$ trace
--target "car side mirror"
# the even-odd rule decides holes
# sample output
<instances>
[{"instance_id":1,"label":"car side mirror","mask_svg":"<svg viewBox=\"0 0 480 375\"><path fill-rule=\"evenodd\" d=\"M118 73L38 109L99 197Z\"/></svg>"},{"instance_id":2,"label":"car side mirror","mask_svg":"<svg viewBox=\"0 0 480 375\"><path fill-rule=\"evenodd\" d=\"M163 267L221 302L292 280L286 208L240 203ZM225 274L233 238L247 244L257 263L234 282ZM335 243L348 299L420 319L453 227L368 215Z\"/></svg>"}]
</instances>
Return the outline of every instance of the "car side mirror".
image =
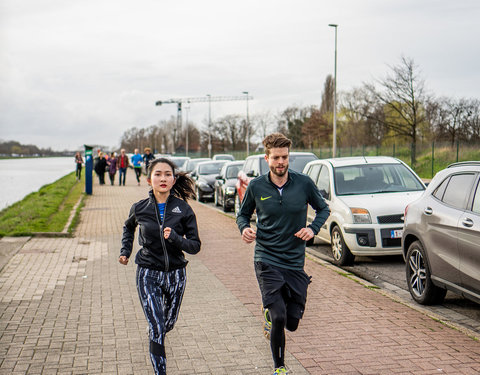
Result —
<instances>
[{"instance_id":1,"label":"car side mirror","mask_svg":"<svg viewBox=\"0 0 480 375\"><path fill-rule=\"evenodd\" d=\"M214 178L217 180L223 180L223 179L221 175L218 175Z\"/></svg>"},{"instance_id":2,"label":"car side mirror","mask_svg":"<svg viewBox=\"0 0 480 375\"><path fill-rule=\"evenodd\" d=\"M255 172L252 170L247 173L245 174L249 177L256 177Z\"/></svg>"}]
</instances>

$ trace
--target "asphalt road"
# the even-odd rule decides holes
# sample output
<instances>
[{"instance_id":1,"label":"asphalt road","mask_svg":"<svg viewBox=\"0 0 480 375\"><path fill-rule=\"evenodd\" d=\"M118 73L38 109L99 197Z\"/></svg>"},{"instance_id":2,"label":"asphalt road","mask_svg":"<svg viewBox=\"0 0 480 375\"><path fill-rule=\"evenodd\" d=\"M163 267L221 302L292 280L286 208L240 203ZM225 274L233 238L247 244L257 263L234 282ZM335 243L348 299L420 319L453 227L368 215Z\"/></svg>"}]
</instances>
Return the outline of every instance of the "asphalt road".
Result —
<instances>
[{"instance_id":1,"label":"asphalt road","mask_svg":"<svg viewBox=\"0 0 480 375\"><path fill-rule=\"evenodd\" d=\"M409 304L416 304L410 296L406 282L405 273L405 264L402 256L388 256L386 257L356 257L354 265L347 267L341 267L346 271L355 275L377 286L394 294L402 301ZM476 337L480 337L480 305L448 291L443 304L434 306L417 306L458 325L474 332ZM317 240L314 245L307 248L307 252L319 258L328 262L332 262L332 259L329 245L320 244ZM222 208L214 206L214 203L203 203L206 204L223 212ZM235 216L232 212L226 214L233 217Z\"/></svg>"}]
</instances>

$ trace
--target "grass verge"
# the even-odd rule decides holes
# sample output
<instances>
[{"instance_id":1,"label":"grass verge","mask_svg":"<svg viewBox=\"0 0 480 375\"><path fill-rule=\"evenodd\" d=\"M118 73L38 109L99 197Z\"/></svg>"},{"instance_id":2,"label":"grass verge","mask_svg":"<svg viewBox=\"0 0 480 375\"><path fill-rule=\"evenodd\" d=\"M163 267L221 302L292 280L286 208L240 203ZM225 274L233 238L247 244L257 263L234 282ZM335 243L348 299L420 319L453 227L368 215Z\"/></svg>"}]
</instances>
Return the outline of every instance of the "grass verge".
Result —
<instances>
[{"instance_id":1,"label":"grass verge","mask_svg":"<svg viewBox=\"0 0 480 375\"><path fill-rule=\"evenodd\" d=\"M19 236L30 235L36 232L61 232L64 228L69 218L73 208L83 194L83 185L81 181L77 182L74 172L63 177L51 184L45 185L36 192L30 194L20 201L0 211L0 236ZM74 228L74 224L78 223L78 217L76 217L72 222L69 229L70 234ZM78 216L81 207L81 204L77 209L76 216Z\"/></svg>"}]
</instances>

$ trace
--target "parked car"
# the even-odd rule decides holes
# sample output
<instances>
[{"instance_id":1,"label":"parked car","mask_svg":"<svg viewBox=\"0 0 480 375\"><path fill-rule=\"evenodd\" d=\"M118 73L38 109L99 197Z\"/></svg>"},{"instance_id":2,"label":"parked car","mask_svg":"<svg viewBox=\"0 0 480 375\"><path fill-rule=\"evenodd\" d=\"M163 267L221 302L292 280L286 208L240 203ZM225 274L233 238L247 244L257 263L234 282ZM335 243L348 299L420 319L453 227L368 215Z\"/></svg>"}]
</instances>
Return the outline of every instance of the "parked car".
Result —
<instances>
[{"instance_id":1,"label":"parked car","mask_svg":"<svg viewBox=\"0 0 480 375\"><path fill-rule=\"evenodd\" d=\"M330 208L331 214L317 235L319 239L330 244L334 263L341 266L353 264L356 255L372 256L402 254L401 241L403 225L403 216L405 207L423 193L425 186L419 177L404 163L398 159L390 157L347 157L318 160L309 163L305 166L304 173L310 176L317 186ZM306 221L311 222L315 216L314 210L309 207Z\"/></svg>"},{"instance_id":2,"label":"parked car","mask_svg":"<svg viewBox=\"0 0 480 375\"><path fill-rule=\"evenodd\" d=\"M268 164L265 159L265 154L261 154L257 155L254 155L247 157L243 166L238 175L236 186L237 193L235 199L235 212L237 215L238 212L249 182L254 178L267 173L269 170ZM318 159L315 154L308 152L289 152L289 169L299 172L301 172L306 164L311 161Z\"/></svg>"},{"instance_id":3,"label":"parked car","mask_svg":"<svg viewBox=\"0 0 480 375\"><path fill-rule=\"evenodd\" d=\"M211 161L211 159L209 158L193 158L189 160L184 164L183 169L186 173L191 173L195 168L198 163L207 161Z\"/></svg>"},{"instance_id":4,"label":"parked car","mask_svg":"<svg viewBox=\"0 0 480 375\"><path fill-rule=\"evenodd\" d=\"M167 158L171 160L176 166L178 170L184 170L184 167L188 160L190 160L190 157L184 156L168 156Z\"/></svg>"},{"instance_id":5,"label":"parked car","mask_svg":"<svg viewBox=\"0 0 480 375\"><path fill-rule=\"evenodd\" d=\"M209 161L199 162L191 173L192 178L195 180L195 188L196 196L198 201L213 200L214 196L214 184L216 180L216 177L219 173L223 165L229 161L223 160L218 161Z\"/></svg>"},{"instance_id":6,"label":"parked car","mask_svg":"<svg viewBox=\"0 0 480 375\"><path fill-rule=\"evenodd\" d=\"M456 163L437 173L428 186L422 197L408 205L405 211L405 222L402 243L403 254L406 262L406 277L409 290L413 299L420 304L433 304L442 302L448 289L480 304L480 161Z\"/></svg>"},{"instance_id":7,"label":"parked car","mask_svg":"<svg viewBox=\"0 0 480 375\"><path fill-rule=\"evenodd\" d=\"M243 167L244 161L233 161L225 164L220 171L219 175L216 176L216 180L214 185L215 193L214 200L216 205L223 207L224 212L227 212L234 208L235 203L236 187L235 187L239 170Z\"/></svg>"},{"instance_id":8,"label":"parked car","mask_svg":"<svg viewBox=\"0 0 480 375\"><path fill-rule=\"evenodd\" d=\"M235 159L235 157L233 155L229 154L215 154L212 159L215 160L221 160L234 161Z\"/></svg>"}]
</instances>

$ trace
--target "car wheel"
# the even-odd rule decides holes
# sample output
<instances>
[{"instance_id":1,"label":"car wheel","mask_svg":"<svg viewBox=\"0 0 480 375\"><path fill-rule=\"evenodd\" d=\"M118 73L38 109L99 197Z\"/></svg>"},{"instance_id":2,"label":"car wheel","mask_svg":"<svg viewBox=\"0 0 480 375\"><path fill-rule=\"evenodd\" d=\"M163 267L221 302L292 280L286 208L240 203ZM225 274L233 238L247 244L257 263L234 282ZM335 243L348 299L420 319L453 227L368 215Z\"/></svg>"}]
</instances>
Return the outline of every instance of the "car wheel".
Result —
<instances>
[{"instance_id":1,"label":"car wheel","mask_svg":"<svg viewBox=\"0 0 480 375\"><path fill-rule=\"evenodd\" d=\"M215 188L214 197L215 206L220 206L219 199L218 200L219 196L218 198L217 188L216 190Z\"/></svg>"},{"instance_id":2,"label":"car wheel","mask_svg":"<svg viewBox=\"0 0 480 375\"><path fill-rule=\"evenodd\" d=\"M198 202L202 202L203 200L203 198L201 196L200 191L197 187L195 191L196 193L196 198Z\"/></svg>"},{"instance_id":3,"label":"car wheel","mask_svg":"<svg viewBox=\"0 0 480 375\"><path fill-rule=\"evenodd\" d=\"M414 241L409 247L406 258L406 277L407 283L411 296L417 303L425 305L441 303L444 300L447 290L439 287L433 284L425 251L420 241Z\"/></svg>"},{"instance_id":4,"label":"car wheel","mask_svg":"<svg viewBox=\"0 0 480 375\"><path fill-rule=\"evenodd\" d=\"M240 202L238 194L235 197L235 201L234 208L235 216L239 216L238 215L240 208Z\"/></svg>"},{"instance_id":5,"label":"car wheel","mask_svg":"<svg viewBox=\"0 0 480 375\"><path fill-rule=\"evenodd\" d=\"M225 212L229 212L230 210L230 209L227 205L227 199L226 201L225 197L224 195L222 204L223 208L224 213Z\"/></svg>"},{"instance_id":6,"label":"car wheel","mask_svg":"<svg viewBox=\"0 0 480 375\"><path fill-rule=\"evenodd\" d=\"M345 266L353 264L354 260L354 256L351 253L344 241L340 228L336 226L332 229L331 238L331 248L333 259L333 264L340 266Z\"/></svg>"}]
</instances>

